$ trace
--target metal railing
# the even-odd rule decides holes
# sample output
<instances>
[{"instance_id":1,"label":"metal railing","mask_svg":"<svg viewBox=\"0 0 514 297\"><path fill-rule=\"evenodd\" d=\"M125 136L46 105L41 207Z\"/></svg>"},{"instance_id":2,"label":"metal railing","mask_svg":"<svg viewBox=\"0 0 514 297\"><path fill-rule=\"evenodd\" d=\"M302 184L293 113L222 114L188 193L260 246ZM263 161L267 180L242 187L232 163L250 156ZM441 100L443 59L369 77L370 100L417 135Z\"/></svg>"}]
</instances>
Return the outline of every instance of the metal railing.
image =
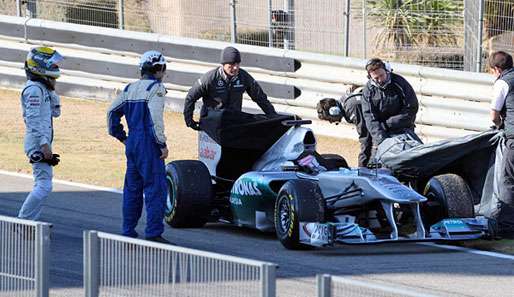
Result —
<instances>
[{"instance_id":1,"label":"metal railing","mask_svg":"<svg viewBox=\"0 0 514 297\"><path fill-rule=\"evenodd\" d=\"M171 77L181 86L175 86L173 79L169 88L175 92L170 93L170 105L174 111L181 111L189 82L209 70L217 63L220 51L227 43L188 39L173 39L154 33L135 33L109 28L94 30L86 26L33 19L27 25L28 39L33 43L55 44L67 57L63 66L65 75L90 78L99 77L114 84L96 84L80 79L65 81L70 85L60 90L61 95L84 97L112 98L116 88L123 87L115 83L133 71L132 77L136 77L137 60L127 61L126 56L130 54L134 56L151 48L160 48L166 56L173 58L170 68ZM244 65L261 84L271 98L294 98L290 90L297 87L302 93L294 100L272 99L278 111L293 113L306 118L316 117L315 105L323 97L339 98L344 92L345 85L351 84L362 85L366 83L365 60L340 57L246 45L237 45L245 57ZM473 131L483 131L490 126L488 117L490 89L494 81L492 75L400 64L392 64L394 71L405 77L412 85L420 101L420 111L417 117L418 131L425 140L462 136ZM2 45L4 61L17 62L16 67L22 69L22 64L18 62L23 60L30 45L5 41ZM0 16L0 34L16 38L23 38L24 18ZM315 132L338 137L353 137L357 134L349 129L344 131L344 124L337 127L327 125ZM25 81L25 73L3 72L1 83L11 86L21 86ZM87 47L87 55L75 51L67 53L66 48L79 49L75 46ZM298 61L301 67L290 67ZM273 84L273 88L268 88L264 83ZM102 54L107 50L111 55ZM59 85L63 86L64 77ZM166 83L171 82L165 78Z\"/></svg>"},{"instance_id":2,"label":"metal railing","mask_svg":"<svg viewBox=\"0 0 514 297\"><path fill-rule=\"evenodd\" d=\"M25 296L48 297L49 293L49 259L50 237L50 224L24 220L4 216L0 216L0 297L18 297Z\"/></svg>"},{"instance_id":3,"label":"metal railing","mask_svg":"<svg viewBox=\"0 0 514 297\"><path fill-rule=\"evenodd\" d=\"M246 259L141 240L95 231L84 231L84 282L86 297L111 296L225 296L252 296L275 297L275 277L276 265L270 263L250 260Z\"/></svg>"},{"instance_id":4,"label":"metal railing","mask_svg":"<svg viewBox=\"0 0 514 297\"><path fill-rule=\"evenodd\" d=\"M317 277L317 285L318 297L396 297L436 297L436 295L428 294L417 292L411 288L407 289L403 289L398 287L393 287L367 281L360 281L348 278L332 276L327 274L319 274Z\"/></svg>"}]
</instances>

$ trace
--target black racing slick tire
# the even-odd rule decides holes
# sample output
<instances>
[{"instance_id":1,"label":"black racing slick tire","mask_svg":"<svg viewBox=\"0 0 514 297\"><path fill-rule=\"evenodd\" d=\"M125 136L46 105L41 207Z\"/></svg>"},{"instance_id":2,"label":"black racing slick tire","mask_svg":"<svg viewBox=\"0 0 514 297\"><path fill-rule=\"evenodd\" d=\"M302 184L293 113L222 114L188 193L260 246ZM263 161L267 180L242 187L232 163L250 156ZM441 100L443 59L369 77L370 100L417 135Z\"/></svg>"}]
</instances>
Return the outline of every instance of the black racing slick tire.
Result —
<instances>
[{"instance_id":1,"label":"black racing slick tire","mask_svg":"<svg viewBox=\"0 0 514 297\"><path fill-rule=\"evenodd\" d=\"M208 219L211 208L212 197L213 197L211 177L207 168L202 162L195 160L182 160L170 162L166 167L167 173L168 195L166 201L165 221L170 226L176 228L196 228L204 226Z\"/></svg>"},{"instance_id":2,"label":"black racing slick tire","mask_svg":"<svg viewBox=\"0 0 514 297\"><path fill-rule=\"evenodd\" d=\"M299 234L300 222L325 222L325 205L322 193L317 183L309 180L292 180L285 183L281 188L276 199L274 219L276 234L283 246L288 249L304 249L310 246L300 243L299 238Z\"/></svg>"},{"instance_id":3,"label":"black racing slick tire","mask_svg":"<svg viewBox=\"0 0 514 297\"><path fill-rule=\"evenodd\" d=\"M426 224L431 225L445 218L469 218L474 217L474 211L473 196L471 190L466 182L461 176L454 174L443 174L431 178L425 187L423 194L428 200L423 207L424 220Z\"/></svg>"}]
</instances>

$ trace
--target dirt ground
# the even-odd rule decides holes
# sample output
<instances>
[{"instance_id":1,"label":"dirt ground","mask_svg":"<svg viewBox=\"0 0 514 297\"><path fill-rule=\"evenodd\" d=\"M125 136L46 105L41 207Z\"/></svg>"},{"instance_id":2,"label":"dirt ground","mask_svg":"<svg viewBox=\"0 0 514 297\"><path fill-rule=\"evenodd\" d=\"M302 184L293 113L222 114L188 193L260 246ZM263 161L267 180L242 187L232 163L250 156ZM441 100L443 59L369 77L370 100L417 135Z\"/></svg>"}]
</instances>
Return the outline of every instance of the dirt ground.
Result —
<instances>
[{"instance_id":1,"label":"dirt ground","mask_svg":"<svg viewBox=\"0 0 514 297\"><path fill-rule=\"evenodd\" d=\"M125 168L125 158L122 144L107 134L106 121L106 113L109 103L90 100L86 100L62 97L62 116L54 120L54 128L55 132L53 150L61 156L61 162L55 169L55 178L72 181L117 188L122 188ZM19 99L19 91L0 89L0 99L2 103L2 108L0 112L0 150L2 154L0 161L0 169L17 172L31 174L31 168L23 151L24 127ZM197 159L197 135L195 131L186 127L181 114L172 112L165 112L165 126L170 152L167 162L180 159ZM337 153L343 155L351 165L355 166L357 162L358 145L356 141L317 136L319 153Z\"/></svg>"}]
</instances>

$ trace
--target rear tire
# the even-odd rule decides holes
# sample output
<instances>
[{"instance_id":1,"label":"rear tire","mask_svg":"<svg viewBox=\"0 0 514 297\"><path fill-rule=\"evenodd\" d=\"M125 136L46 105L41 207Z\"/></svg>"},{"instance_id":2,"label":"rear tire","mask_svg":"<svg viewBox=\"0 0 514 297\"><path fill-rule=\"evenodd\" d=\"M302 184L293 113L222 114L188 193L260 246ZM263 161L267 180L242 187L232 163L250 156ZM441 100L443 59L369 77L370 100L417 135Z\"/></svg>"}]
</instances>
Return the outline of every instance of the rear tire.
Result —
<instances>
[{"instance_id":1,"label":"rear tire","mask_svg":"<svg viewBox=\"0 0 514 297\"><path fill-rule=\"evenodd\" d=\"M423 207L424 218L427 224L431 225L445 218L469 218L474 217L474 210L473 195L468 185L464 179L458 175L454 174L443 174L431 178L425 187L423 194L428 200Z\"/></svg>"},{"instance_id":2,"label":"rear tire","mask_svg":"<svg viewBox=\"0 0 514 297\"><path fill-rule=\"evenodd\" d=\"M169 225L175 228L202 227L207 222L211 208L212 196L213 198L211 177L207 168L202 162L194 160L171 161L167 166L167 175L168 195L166 201L165 221Z\"/></svg>"},{"instance_id":3,"label":"rear tire","mask_svg":"<svg viewBox=\"0 0 514 297\"><path fill-rule=\"evenodd\" d=\"M322 193L317 183L306 180L290 180L283 185L280 190L276 201L274 218L276 234L283 246L288 249L303 249L311 247L305 244L300 243L299 238L299 234L300 222L325 222L325 205Z\"/></svg>"}]
</instances>

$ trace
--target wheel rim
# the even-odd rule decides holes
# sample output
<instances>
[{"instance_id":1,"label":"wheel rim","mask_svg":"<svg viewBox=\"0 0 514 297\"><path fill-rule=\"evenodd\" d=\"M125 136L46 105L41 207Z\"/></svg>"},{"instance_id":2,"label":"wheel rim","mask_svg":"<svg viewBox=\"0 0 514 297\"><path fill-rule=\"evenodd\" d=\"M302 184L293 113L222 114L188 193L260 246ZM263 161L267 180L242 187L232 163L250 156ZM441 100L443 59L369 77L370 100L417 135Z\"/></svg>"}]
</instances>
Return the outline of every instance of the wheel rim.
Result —
<instances>
[{"instance_id":1,"label":"wheel rim","mask_svg":"<svg viewBox=\"0 0 514 297\"><path fill-rule=\"evenodd\" d=\"M289 200L287 196L283 196L280 198L279 205L279 218L280 222L279 226L281 230L282 233L287 233L291 225L291 208Z\"/></svg>"},{"instance_id":2,"label":"wheel rim","mask_svg":"<svg viewBox=\"0 0 514 297\"><path fill-rule=\"evenodd\" d=\"M173 211L175 207L176 203L175 204L176 191L172 178L169 176L167 176L168 188L168 192L166 200L166 215L170 215Z\"/></svg>"},{"instance_id":3,"label":"wheel rim","mask_svg":"<svg viewBox=\"0 0 514 297\"><path fill-rule=\"evenodd\" d=\"M429 224L433 224L444 218L448 216L446 208L444 204L444 198L440 196L443 195L440 190L438 191L437 185L434 181L430 186L425 192L424 195L428 200L424 205L424 215L423 215Z\"/></svg>"}]
</instances>

